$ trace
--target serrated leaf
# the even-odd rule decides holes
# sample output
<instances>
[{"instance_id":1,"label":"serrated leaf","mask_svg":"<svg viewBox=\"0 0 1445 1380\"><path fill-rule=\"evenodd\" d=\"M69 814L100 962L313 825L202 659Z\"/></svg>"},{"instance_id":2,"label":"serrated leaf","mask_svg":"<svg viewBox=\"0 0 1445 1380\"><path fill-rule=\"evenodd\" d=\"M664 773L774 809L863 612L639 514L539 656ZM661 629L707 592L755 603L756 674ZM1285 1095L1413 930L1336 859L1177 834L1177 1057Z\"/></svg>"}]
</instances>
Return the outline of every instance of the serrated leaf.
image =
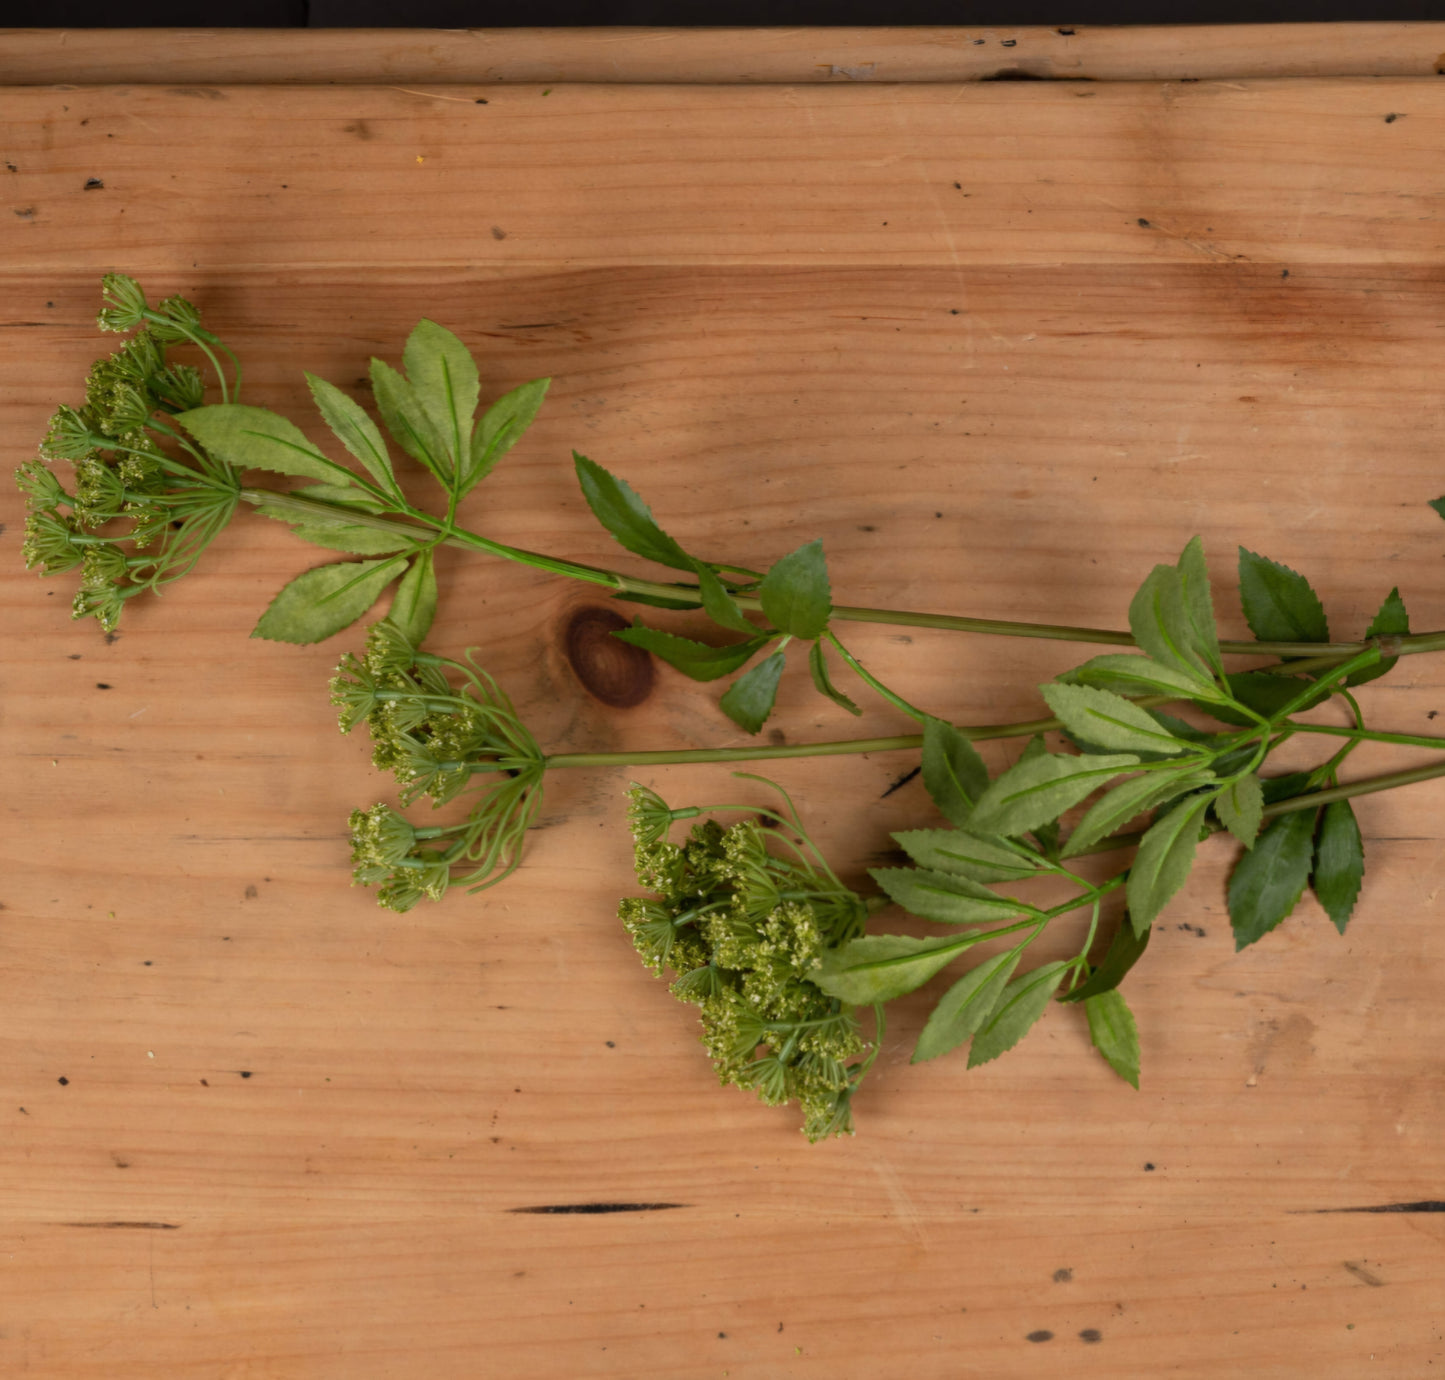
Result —
<instances>
[{"instance_id":1,"label":"serrated leaf","mask_svg":"<svg viewBox=\"0 0 1445 1380\"><path fill-rule=\"evenodd\" d=\"M1327 619L1320 601L1304 576L1288 567L1252 552L1241 546L1239 550L1240 597L1245 618L1258 641L1329 642Z\"/></svg>"},{"instance_id":2,"label":"serrated leaf","mask_svg":"<svg viewBox=\"0 0 1445 1380\"><path fill-rule=\"evenodd\" d=\"M1026 756L992 782L979 799L970 822L977 831L1015 837L1048 824L1118 774L1138 765L1138 759L1132 755L1092 756L1068 756L1045 753L1039 756Z\"/></svg>"},{"instance_id":3,"label":"serrated leaf","mask_svg":"<svg viewBox=\"0 0 1445 1380\"><path fill-rule=\"evenodd\" d=\"M1340 934L1344 934L1363 881L1364 869L1363 840L1349 800L1336 800L1324 807L1315 846L1312 883L1316 896Z\"/></svg>"},{"instance_id":4,"label":"serrated leaf","mask_svg":"<svg viewBox=\"0 0 1445 1380\"><path fill-rule=\"evenodd\" d=\"M1262 787L1258 775L1251 773L1234 781L1214 798L1213 808L1221 823L1247 848L1253 848L1260 828L1264 803Z\"/></svg>"},{"instance_id":5,"label":"serrated leaf","mask_svg":"<svg viewBox=\"0 0 1445 1380\"><path fill-rule=\"evenodd\" d=\"M1087 998L1084 1002L1092 1043L1117 1074L1137 1089L1139 1085L1140 1051L1136 1022L1124 998L1117 990L1110 990Z\"/></svg>"},{"instance_id":6,"label":"serrated leaf","mask_svg":"<svg viewBox=\"0 0 1445 1380\"><path fill-rule=\"evenodd\" d=\"M346 484L353 479L349 471L326 458L291 421L265 409L239 404L217 404L177 414L175 419L210 453L238 470L260 469L324 481L329 484Z\"/></svg>"},{"instance_id":7,"label":"serrated leaf","mask_svg":"<svg viewBox=\"0 0 1445 1380\"><path fill-rule=\"evenodd\" d=\"M1272 718L1308 688L1308 682L1302 677L1270 674L1265 672L1242 672L1228 676L1227 681L1231 697L1263 717ZM1252 726L1255 721L1224 705L1204 705L1210 714L1224 722L1239 726ZM1328 697L1329 689L1326 683L1320 687L1319 692L1299 706L1295 712L1308 708Z\"/></svg>"},{"instance_id":8,"label":"serrated leaf","mask_svg":"<svg viewBox=\"0 0 1445 1380\"><path fill-rule=\"evenodd\" d=\"M1217 702L1223 698L1222 692L1214 684L1143 655L1106 654L1091 659L1057 678L1061 683L1089 685L1129 694L1164 694L1183 700Z\"/></svg>"},{"instance_id":9,"label":"serrated leaf","mask_svg":"<svg viewBox=\"0 0 1445 1380\"><path fill-rule=\"evenodd\" d=\"M1186 616L1195 649L1214 672L1222 676L1224 668L1219 648L1209 575L1201 538L1197 534L1185 546L1176 567L1180 576Z\"/></svg>"},{"instance_id":10,"label":"serrated leaf","mask_svg":"<svg viewBox=\"0 0 1445 1380\"><path fill-rule=\"evenodd\" d=\"M1141 932L1137 932L1126 914L1117 930L1101 964L1090 975L1086 981L1061 998L1061 1002L1079 1002L1117 987L1147 949L1153 927L1147 927Z\"/></svg>"},{"instance_id":11,"label":"serrated leaf","mask_svg":"<svg viewBox=\"0 0 1445 1380\"><path fill-rule=\"evenodd\" d=\"M574 451L573 456L578 480L585 499L595 516L624 548L644 558L676 569L695 572L695 562L675 541L664 533L653 519L648 507L626 482L615 477L599 464Z\"/></svg>"},{"instance_id":12,"label":"serrated leaf","mask_svg":"<svg viewBox=\"0 0 1445 1380\"><path fill-rule=\"evenodd\" d=\"M710 565L696 560L693 564L697 576L702 606L712 620L720 626L729 630L754 635L759 631L745 616L717 574Z\"/></svg>"},{"instance_id":13,"label":"serrated leaf","mask_svg":"<svg viewBox=\"0 0 1445 1380\"><path fill-rule=\"evenodd\" d=\"M967 943L951 937L919 938L897 935L879 935L857 938L824 953L821 968L814 971L811 979L822 991L854 1006L890 1001L920 987L965 949Z\"/></svg>"},{"instance_id":14,"label":"serrated leaf","mask_svg":"<svg viewBox=\"0 0 1445 1380\"><path fill-rule=\"evenodd\" d=\"M413 330L404 347L403 364L415 398L430 420L433 430L442 442L446 459L445 472L452 476L461 475L470 462L473 422L480 395L478 368L467 348L455 334L431 320L423 318Z\"/></svg>"},{"instance_id":15,"label":"serrated leaf","mask_svg":"<svg viewBox=\"0 0 1445 1380\"><path fill-rule=\"evenodd\" d=\"M292 580L279 592L258 623L251 636L300 644L315 643L335 634L365 614L387 586L402 572L403 562L399 556L378 560L331 564L308 571Z\"/></svg>"},{"instance_id":16,"label":"serrated leaf","mask_svg":"<svg viewBox=\"0 0 1445 1380\"><path fill-rule=\"evenodd\" d=\"M1093 804L1071 833L1062 852L1064 858L1081 855L1146 811L1154 809L1185 792L1210 783L1214 778L1209 769L1182 771L1167 770L1145 773L1123 782L1109 791Z\"/></svg>"},{"instance_id":17,"label":"serrated leaf","mask_svg":"<svg viewBox=\"0 0 1445 1380\"><path fill-rule=\"evenodd\" d=\"M408 549L414 544L402 536L355 524L332 522L295 521L297 514L273 508L269 505L261 504L256 508L260 514L290 523L295 536L312 544L352 554L371 555L396 552Z\"/></svg>"},{"instance_id":18,"label":"serrated leaf","mask_svg":"<svg viewBox=\"0 0 1445 1380\"><path fill-rule=\"evenodd\" d=\"M614 634L619 640L644 648L694 680L710 681L732 673L753 657L770 640L767 636L756 637L745 642L716 647L636 623L632 627L620 630Z\"/></svg>"},{"instance_id":19,"label":"serrated leaf","mask_svg":"<svg viewBox=\"0 0 1445 1380\"><path fill-rule=\"evenodd\" d=\"M388 617L403 633L413 646L420 646L430 629L434 619L438 601L438 584L435 572L433 549L427 549L416 555L396 591Z\"/></svg>"},{"instance_id":20,"label":"serrated leaf","mask_svg":"<svg viewBox=\"0 0 1445 1380\"><path fill-rule=\"evenodd\" d=\"M1261 778L1261 783L1263 798L1266 805L1272 805L1293 798L1315 788L1310 785L1312 773L1306 771L1302 771L1274 777Z\"/></svg>"},{"instance_id":21,"label":"serrated leaf","mask_svg":"<svg viewBox=\"0 0 1445 1380\"><path fill-rule=\"evenodd\" d=\"M1043 697L1054 714L1070 732L1104 748L1125 752L1151 752L1171 755L1186 751L1189 745L1177 740L1144 709L1109 691L1094 687L1053 682L1040 687Z\"/></svg>"},{"instance_id":22,"label":"serrated leaf","mask_svg":"<svg viewBox=\"0 0 1445 1380\"><path fill-rule=\"evenodd\" d=\"M1014 979L1003 990L993 1011L973 1038L968 1061L969 1069L990 1061L1016 1045L1043 1014L1069 966L1061 961L1045 965Z\"/></svg>"},{"instance_id":23,"label":"serrated leaf","mask_svg":"<svg viewBox=\"0 0 1445 1380\"><path fill-rule=\"evenodd\" d=\"M758 588L758 595L765 615L776 628L801 640L811 640L821 636L826 629L832 612L830 584L821 540L816 540L779 559L767 572Z\"/></svg>"},{"instance_id":24,"label":"serrated leaf","mask_svg":"<svg viewBox=\"0 0 1445 1380\"><path fill-rule=\"evenodd\" d=\"M429 413L418 397L412 384L399 373L379 359L373 358L370 368L374 400L388 432L407 454L420 463L444 485L449 485L449 466L444 438L437 430Z\"/></svg>"},{"instance_id":25,"label":"serrated leaf","mask_svg":"<svg viewBox=\"0 0 1445 1380\"><path fill-rule=\"evenodd\" d=\"M1019 951L1011 951L985 960L954 984L939 1001L930 1015L921 1033L911 1061L917 1063L937 1057L954 1049L973 1036L995 1007L1020 958Z\"/></svg>"},{"instance_id":26,"label":"serrated leaf","mask_svg":"<svg viewBox=\"0 0 1445 1380\"><path fill-rule=\"evenodd\" d=\"M1201 824L1210 802L1208 795L1185 799L1151 825L1144 835L1134 862L1130 869L1126 890L1131 921L1138 933L1148 926L1186 882L1195 857Z\"/></svg>"},{"instance_id":27,"label":"serrated leaf","mask_svg":"<svg viewBox=\"0 0 1445 1380\"><path fill-rule=\"evenodd\" d=\"M929 870L957 874L981 883L1021 880L1035 875L1044 864L1042 859L1030 854L1021 854L1001 837L982 837L963 830L927 829L895 832L892 836L916 864Z\"/></svg>"},{"instance_id":28,"label":"serrated leaf","mask_svg":"<svg viewBox=\"0 0 1445 1380\"><path fill-rule=\"evenodd\" d=\"M812 643L809 655L810 670L815 688L846 710L856 716L861 716L862 711L851 699L836 688L829 677L822 639Z\"/></svg>"},{"instance_id":29,"label":"serrated leaf","mask_svg":"<svg viewBox=\"0 0 1445 1380\"><path fill-rule=\"evenodd\" d=\"M738 678L720 698L720 706L731 720L753 735L759 731L772 710L785 662L785 655L778 651Z\"/></svg>"},{"instance_id":30,"label":"serrated leaf","mask_svg":"<svg viewBox=\"0 0 1445 1380\"><path fill-rule=\"evenodd\" d=\"M988 770L969 739L954 726L936 718L928 718L924 724L922 755L922 778L929 795L942 814L954 825L961 827L968 823L975 803L989 785Z\"/></svg>"},{"instance_id":31,"label":"serrated leaf","mask_svg":"<svg viewBox=\"0 0 1445 1380\"><path fill-rule=\"evenodd\" d=\"M1308 880L1313 859L1313 835L1317 810L1303 809L1280 815L1260 834L1253 849L1243 854L1228 883L1227 898L1237 951L1263 938L1294 910Z\"/></svg>"},{"instance_id":32,"label":"serrated leaf","mask_svg":"<svg viewBox=\"0 0 1445 1380\"><path fill-rule=\"evenodd\" d=\"M469 458L463 483L459 487L459 493L463 495L489 474L499 460L520 438L536 417L550 384L549 377L525 383L503 395L483 415L472 437Z\"/></svg>"},{"instance_id":33,"label":"serrated leaf","mask_svg":"<svg viewBox=\"0 0 1445 1380\"><path fill-rule=\"evenodd\" d=\"M1175 566L1158 565L1146 578L1132 600L1129 611L1130 628L1139 647L1154 660L1206 684L1212 683L1212 671L1195 646L1191 617L1186 607L1182 576Z\"/></svg>"},{"instance_id":34,"label":"serrated leaf","mask_svg":"<svg viewBox=\"0 0 1445 1380\"><path fill-rule=\"evenodd\" d=\"M1366 632L1366 638L1381 636L1407 636L1410 632L1408 614L1397 588L1393 588L1387 596ZM1388 673L1398 661L1398 657L1388 657L1373 665L1357 670L1346 677L1346 686L1356 686L1378 678Z\"/></svg>"},{"instance_id":35,"label":"serrated leaf","mask_svg":"<svg viewBox=\"0 0 1445 1380\"><path fill-rule=\"evenodd\" d=\"M922 869L870 869L870 875L896 903L912 914L941 923L973 925L989 925L1009 920L1029 912L1031 908L1019 901L997 895L984 886L962 875L953 875Z\"/></svg>"},{"instance_id":36,"label":"serrated leaf","mask_svg":"<svg viewBox=\"0 0 1445 1380\"><path fill-rule=\"evenodd\" d=\"M308 372L305 377L322 418L344 446L387 491L400 494L386 445L377 426L357 402L334 385Z\"/></svg>"}]
</instances>

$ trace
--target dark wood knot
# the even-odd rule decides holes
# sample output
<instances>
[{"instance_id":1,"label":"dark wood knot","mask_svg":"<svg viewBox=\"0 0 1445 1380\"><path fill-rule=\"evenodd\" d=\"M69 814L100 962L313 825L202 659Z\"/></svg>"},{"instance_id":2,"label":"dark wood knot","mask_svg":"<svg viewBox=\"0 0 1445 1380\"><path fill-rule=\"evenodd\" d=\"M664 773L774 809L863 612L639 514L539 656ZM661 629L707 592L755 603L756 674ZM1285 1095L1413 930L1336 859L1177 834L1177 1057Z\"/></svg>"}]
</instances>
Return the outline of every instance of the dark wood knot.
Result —
<instances>
[{"instance_id":1,"label":"dark wood knot","mask_svg":"<svg viewBox=\"0 0 1445 1380\"><path fill-rule=\"evenodd\" d=\"M606 705L617 708L630 708L641 704L652 691L655 675L652 659L644 649L621 641L611 634L630 625L629 620L613 609L595 606L582 608L573 613L566 626L564 642L567 659L577 677L587 692Z\"/></svg>"}]
</instances>

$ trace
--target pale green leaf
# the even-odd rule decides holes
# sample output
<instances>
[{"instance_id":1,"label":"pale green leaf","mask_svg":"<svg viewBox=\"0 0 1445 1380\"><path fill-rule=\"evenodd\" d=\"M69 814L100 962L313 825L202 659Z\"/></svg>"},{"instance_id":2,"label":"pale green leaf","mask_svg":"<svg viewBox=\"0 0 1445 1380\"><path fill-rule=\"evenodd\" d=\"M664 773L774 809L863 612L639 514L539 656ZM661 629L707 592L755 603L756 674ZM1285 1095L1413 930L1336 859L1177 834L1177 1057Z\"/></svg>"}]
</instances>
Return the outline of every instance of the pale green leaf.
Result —
<instances>
[{"instance_id":1,"label":"pale green leaf","mask_svg":"<svg viewBox=\"0 0 1445 1380\"><path fill-rule=\"evenodd\" d=\"M1251 773L1236 780L1218 794L1213 802L1215 813L1228 830L1248 848L1253 848L1260 827L1264 805L1262 786L1257 774Z\"/></svg>"},{"instance_id":2,"label":"pale green leaf","mask_svg":"<svg viewBox=\"0 0 1445 1380\"><path fill-rule=\"evenodd\" d=\"M389 616L413 646L420 646L429 631L435 616L438 602L438 587L432 549L428 548L414 557L394 596Z\"/></svg>"},{"instance_id":3,"label":"pale green leaf","mask_svg":"<svg viewBox=\"0 0 1445 1380\"><path fill-rule=\"evenodd\" d=\"M1137 932L1150 925L1185 882L1192 867L1199 839L1200 827L1210 802L1208 794L1188 797L1152 824L1143 837L1130 872L1126 888L1130 918Z\"/></svg>"},{"instance_id":4,"label":"pale green leaf","mask_svg":"<svg viewBox=\"0 0 1445 1380\"><path fill-rule=\"evenodd\" d=\"M415 398L430 420L434 433L441 439L446 457L446 472L453 476L463 474L470 462L473 421L480 397L478 367L466 347L451 331L428 319L421 320L412 332L403 350L403 364Z\"/></svg>"},{"instance_id":5,"label":"pale green leaf","mask_svg":"<svg viewBox=\"0 0 1445 1380\"><path fill-rule=\"evenodd\" d=\"M464 494L488 475L498 461L520 438L536 417L550 384L550 379L543 378L528 382L502 396L483 415L472 438L470 460L460 492Z\"/></svg>"},{"instance_id":6,"label":"pale green leaf","mask_svg":"<svg viewBox=\"0 0 1445 1380\"><path fill-rule=\"evenodd\" d=\"M327 459L291 421L265 409L239 404L217 404L177 414L175 419L212 455L239 470L260 469L345 485L353 479L349 470Z\"/></svg>"},{"instance_id":7,"label":"pale green leaf","mask_svg":"<svg viewBox=\"0 0 1445 1380\"><path fill-rule=\"evenodd\" d=\"M396 482L386 444L377 426L357 402L328 381L308 373L305 377L324 421L345 447L380 484L382 488L399 495L400 491Z\"/></svg>"},{"instance_id":8,"label":"pale green leaf","mask_svg":"<svg viewBox=\"0 0 1445 1380\"><path fill-rule=\"evenodd\" d=\"M815 970L811 980L825 993L855 1006L890 1001L920 987L965 949L967 943L951 937L920 939L896 934L860 937L825 952L821 969Z\"/></svg>"},{"instance_id":9,"label":"pale green leaf","mask_svg":"<svg viewBox=\"0 0 1445 1380\"><path fill-rule=\"evenodd\" d=\"M1223 692L1213 683L1147 656L1120 653L1097 656L1057 678L1063 683L1091 685L1132 695L1161 694L1184 700L1220 702L1225 699Z\"/></svg>"},{"instance_id":10,"label":"pale green leaf","mask_svg":"<svg viewBox=\"0 0 1445 1380\"><path fill-rule=\"evenodd\" d=\"M1044 866L1043 859L1029 852L1020 852L1001 836L985 837L961 830L927 829L896 832L892 836L918 866L937 871L959 874L980 883L1021 880L1033 876Z\"/></svg>"},{"instance_id":11,"label":"pale green leaf","mask_svg":"<svg viewBox=\"0 0 1445 1380\"><path fill-rule=\"evenodd\" d=\"M445 442L409 381L381 360L375 358L370 362L374 401L388 431L405 452L424 466L444 485L449 485L450 473Z\"/></svg>"},{"instance_id":12,"label":"pale green leaf","mask_svg":"<svg viewBox=\"0 0 1445 1380\"><path fill-rule=\"evenodd\" d=\"M1209 575L1201 538L1196 534L1185 547L1177 564L1183 592L1185 612L1194 648L1216 674L1223 675L1224 669L1219 648Z\"/></svg>"},{"instance_id":13,"label":"pale green leaf","mask_svg":"<svg viewBox=\"0 0 1445 1380\"><path fill-rule=\"evenodd\" d=\"M1048 964L1017 977L1004 988L994 1009L974 1037L967 1066L973 1068L996 1058L1016 1045L1043 1014L1070 965L1061 961Z\"/></svg>"},{"instance_id":14,"label":"pale green leaf","mask_svg":"<svg viewBox=\"0 0 1445 1380\"><path fill-rule=\"evenodd\" d=\"M1211 783L1215 779L1208 770L1157 770L1139 775L1121 783L1100 797L1089 809L1070 835L1062 855L1067 858L1087 853L1096 843L1112 834L1146 811L1156 808L1186 791Z\"/></svg>"},{"instance_id":15,"label":"pale green leaf","mask_svg":"<svg viewBox=\"0 0 1445 1380\"><path fill-rule=\"evenodd\" d=\"M941 923L975 925L987 925L1005 922L1030 912L1032 908L1022 902L995 894L986 887L964 876L921 869L900 868L896 869L870 869L870 875L896 903L912 914Z\"/></svg>"},{"instance_id":16,"label":"pale green leaf","mask_svg":"<svg viewBox=\"0 0 1445 1380\"><path fill-rule=\"evenodd\" d=\"M1043 697L1055 715L1068 730L1093 745L1119 752L1148 752L1174 755L1188 750L1191 745L1176 738L1145 710L1119 695L1094 687L1053 682L1040 687Z\"/></svg>"},{"instance_id":17,"label":"pale green leaf","mask_svg":"<svg viewBox=\"0 0 1445 1380\"><path fill-rule=\"evenodd\" d=\"M280 591L258 623L251 636L302 644L316 643L340 631L365 614L390 582L403 572L403 560L399 556L385 559L325 565L296 577Z\"/></svg>"},{"instance_id":18,"label":"pale green leaf","mask_svg":"<svg viewBox=\"0 0 1445 1380\"><path fill-rule=\"evenodd\" d=\"M954 984L942 997L927 1020L910 1062L917 1063L937 1057L954 1049L973 1036L994 1009L1020 958L1019 951L1010 951L985 960Z\"/></svg>"},{"instance_id":19,"label":"pale green leaf","mask_svg":"<svg viewBox=\"0 0 1445 1380\"><path fill-rule=\"evenodd\" d=\"M1113 989L1088 997L1084 1002L1092 1043L1118 1075L1137 1089L1139 1085L1140 1052L1137 1028L1134 1017L1121 993Z\"/></svg>"},{"instance_id":20,"label":"pale green leaf","mask_svg":"<svg viewBox=\"0 0 1445 1380\"><path fill-rule=\"evenodd\" d=\"M1054 820L1117 775L1139 764L1133 755L1103 755L1069 756L1046 753L1024 758L991 783L979 799L969 824L979 832L1015 836L1034 830Z\"/></svg>"},{"instance_id":21,"label":"pale green leaf","mask_svg":"<svg viewBox=\"0 0 1445 1380\"><path fill-rule=\"evenodd\" d=\"M1154 660L1207 685L1212 684L1211 669L1196 647L1190 610L1186 605L1183 577L1177 567L1160 565L1155 567L1140 587L1130 605L1129 616L1131 630L1139 647Z\"/></svg>"},{"instance_id":22,"label":"pale green leaf","mask_svg":"<svg viewBox=\"0 0 1445 1380\"><path fill-rule=\"evenodd\" d=\"M988 771L977 751L967 737L951 724L931 717L924 722L922 757L922 776L925 787L934 803L949 822L961 827L968 823L975 803L989 785Z\"/></svg>"}]
</instances>

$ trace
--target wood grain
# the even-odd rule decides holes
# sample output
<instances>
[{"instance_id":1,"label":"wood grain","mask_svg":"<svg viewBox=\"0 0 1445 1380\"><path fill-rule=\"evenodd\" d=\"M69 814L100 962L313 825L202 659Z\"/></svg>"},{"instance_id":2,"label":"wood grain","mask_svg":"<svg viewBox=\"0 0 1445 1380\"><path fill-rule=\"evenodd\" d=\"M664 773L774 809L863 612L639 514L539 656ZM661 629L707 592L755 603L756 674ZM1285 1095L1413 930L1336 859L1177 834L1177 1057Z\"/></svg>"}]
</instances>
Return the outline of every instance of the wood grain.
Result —
<instances>
[{"instance_id":1,"label":"wood grain","mask_svg":"<svg viewBox=\"0 0 1445 1380\"><path fill-rule=\"evenodd\" d=\"M688 1014L641 968L612 916L632 882L619 795L633 773L679 799L717 798L726 776L709 767L557 773L520 873L501 889L395 917L346 884L346 812L388 794L360 743L337 736L324 685L346 638L304 649L246 640L277 585L318 559L277 526L247 515L164 597L131 608L116 641L64 618L72 586L18 570L19 501L0 492L4 664L0 1066L0 1371L48 1377L657 1377L893 1377L1418 1376L1445 1362L1437 1318L1444 1180L1439 898L1445 786L1425 785L1362 802L1370 876L1346 940L1311 903L1263 944L1234 955L1222 899L1232 848L1214 839L1128 986L1145 1040L1140 1093L1112 1078L1074 1011L1057 1008L1018 1050L988 1068L906 1062L939 982L901 1006L849 1141L808 1147L792 1116L715 1085ZM1226 631L1243 636L1231 565L1236 541L1307 572L1341 636L1356 635L1396 584L1418 629L1445 626L1439 583L1442 402L1440 93L1426 81L1175 86L848 89L490 88L476 110L375 89L223 91L217 100L141 88L3 92L7 201L0 218L0 451L18 463L107 343L90 325L103 268L138 268L155 294L186 291L247 361L247 397L313 427L303 369L349 389L426 314L465 337L493 394L543 374L555 380L536 427L468 503L468 523L521 545L640 570L589 518L569 472L573 446L627 477L685 546L756 565L823 535L839 601L1117 625L1141 575L1202 532ZM661 666L637 703L625 670L589 694L576 632L610 612L592 590L448 551L437 649L475 646L549 749L614 749L741 743L709 691ZM1066 647L858 626L847 641L912 699L966 723L1038 712L1034 686L1071 662ZM777 766L825 848L857 879L930 810L905 753ZM1445 699L1439 661L1419 656L1361 695L1380 726L1426 732ZM906 730L875 700L855 722L792 673L776 721L789 742ZM1351 759L1361 776L1425 756L1378 746Z\"/></svg>"}]
</instances>

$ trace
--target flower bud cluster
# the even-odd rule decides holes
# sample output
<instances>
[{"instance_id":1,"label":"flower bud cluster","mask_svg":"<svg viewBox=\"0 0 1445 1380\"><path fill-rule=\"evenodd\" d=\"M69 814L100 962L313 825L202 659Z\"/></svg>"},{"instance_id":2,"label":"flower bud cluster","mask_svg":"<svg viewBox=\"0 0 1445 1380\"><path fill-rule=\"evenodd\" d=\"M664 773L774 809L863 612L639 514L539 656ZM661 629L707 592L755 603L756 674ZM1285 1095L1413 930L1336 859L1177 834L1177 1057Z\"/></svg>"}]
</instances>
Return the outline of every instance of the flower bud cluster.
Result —
<instances>
[{"instance_id":1,"label":"flower bud cluster","mask_svg":"<svg viewBox=\"0 0 1445 1380\"><path fill-rule=\"evenodd\" d=\"M674 818L697 815L694 809L672 812L654 792L634 785L629 802L637 877L655 896L623 899L618 914L648 967L655 973L674 971L673 994L700 1007L702 1038L721 1082L752 1090L769 1106L797 1100L804 1115L803 1131L811 1141L852 1131L850 1102L869 1061L855 1062L870 1051L853 1008L824 993L813 980L826 950L860 933L867 913L861 899L804 860L776 856L768 849L770 831L751 818L725 829L710 819L695 826L681 846L666 841L666 829Z\"/></svg>"}]
</instances>

